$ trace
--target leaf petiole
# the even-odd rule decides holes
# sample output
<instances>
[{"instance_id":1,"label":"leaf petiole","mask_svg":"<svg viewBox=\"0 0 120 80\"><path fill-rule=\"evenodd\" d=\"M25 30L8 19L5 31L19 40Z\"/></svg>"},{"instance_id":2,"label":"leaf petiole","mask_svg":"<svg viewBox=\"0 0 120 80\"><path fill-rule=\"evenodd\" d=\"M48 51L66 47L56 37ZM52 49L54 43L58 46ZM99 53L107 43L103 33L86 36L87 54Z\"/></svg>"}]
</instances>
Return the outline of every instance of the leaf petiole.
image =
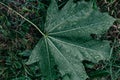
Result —
<instances>
[{"instance_id":1,"label":"leaf petiole","mask_svg":"<svg viewBox=\"0 0 120 80\"><path fill-rule=\"evenodd\" d=\"M0 3L0 4L6 7L10 10L12 11L19 16L32 25L44 36L46 36L39 28L39 27L29 20L16 11L10 7L5 4L1 2Z\"/></svg>"}]
</instances>

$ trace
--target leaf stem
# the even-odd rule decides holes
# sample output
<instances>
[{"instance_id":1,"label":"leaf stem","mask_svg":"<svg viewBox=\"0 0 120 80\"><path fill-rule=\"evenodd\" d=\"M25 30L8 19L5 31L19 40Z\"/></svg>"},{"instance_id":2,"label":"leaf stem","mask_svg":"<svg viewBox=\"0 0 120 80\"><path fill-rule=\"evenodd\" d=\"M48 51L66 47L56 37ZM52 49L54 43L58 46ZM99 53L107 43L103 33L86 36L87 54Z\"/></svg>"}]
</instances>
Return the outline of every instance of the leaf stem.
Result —
<instances>
[{"instance_id":1,"label":"leaf stem","mask_svg":"<svg viewBox=\"0 0 120 80\"><path fill-rule=\"evenodd\" d=\"M32 25L44 36L46 35L39 29L39 27L29 20L16 11L10 7L5 4L1 2L0 3L0 4L6 7L10 10L12 11L19 16Z\"/></svg>"}]
</instances>

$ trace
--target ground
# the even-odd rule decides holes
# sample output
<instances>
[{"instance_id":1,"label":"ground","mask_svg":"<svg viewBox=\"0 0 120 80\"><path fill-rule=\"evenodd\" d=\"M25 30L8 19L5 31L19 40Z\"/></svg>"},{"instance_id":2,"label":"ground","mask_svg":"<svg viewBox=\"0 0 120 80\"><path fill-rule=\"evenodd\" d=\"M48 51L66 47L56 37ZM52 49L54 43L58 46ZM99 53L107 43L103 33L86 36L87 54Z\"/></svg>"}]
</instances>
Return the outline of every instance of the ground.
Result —
<instances>
[{"instance_id":1,"label":"ground","mask_svg":"<svg viewBox=\"0 0 120 80\"><path fill-rule=\"evenodd\" d=\"M30 55L30 52L33 48L41 36L42 35L38 35L39 32L27 22L23 19L17 15L13 13L14 12L3 5L0 4L0 65L0 80L15 80L16 76L17 78L18 76L19 80L23 80L26 78L29 80L30 77L33 80L39 80L41 76L40 74L37 74L41 71L40 70L37 65L37 63L30 66L25 65L25 63ZM109 15L114 17L115 19L116 17L116 22L114 22L113 26L111 26L107 33L103 35L104 37L104 39L111 41L111 47L113 47L114 48L111 60L109 61L104 61L106 62L101 61L97 64L94 64L90 62L85 61L84 64L86 66L86 70L90 78L90 79L87 80L120 80L120 52L119 48L120 44L120 33L119 35L120 29L120 0L91 0L93 3L93 8L102 11L100 12L105 12L109 13ZM47 9L50 3L50 0L1 0L0 2L2 2L4 3L25 17L30 20L38 26L44 26L44 25L46 14ZM63 7L68 0L55 0L58 2L59 8L60 9ZM74 1L77 2L77 0ZM88 1L90 0L85 0Z\"/></svg>"}]
</instances>

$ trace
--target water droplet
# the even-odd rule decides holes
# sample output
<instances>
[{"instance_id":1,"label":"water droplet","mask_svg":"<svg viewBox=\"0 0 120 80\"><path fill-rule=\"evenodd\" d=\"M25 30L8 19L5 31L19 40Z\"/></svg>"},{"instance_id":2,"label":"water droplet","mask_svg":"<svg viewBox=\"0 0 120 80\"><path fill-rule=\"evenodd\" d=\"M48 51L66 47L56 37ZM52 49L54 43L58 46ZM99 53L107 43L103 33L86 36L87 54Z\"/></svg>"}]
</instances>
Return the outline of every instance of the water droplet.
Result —
<instances>
[{"instance_id":1,"label":"water droplet","mask_svg":"<svg viewBox=\"0 0 120 80\"><path fill-rule=\"evenodd\" d=\"M99 56L94 57L97 59L101 57Z\"/></svg>"},{"instance_id":2,"label":"water droplet","mask_svg":"<svg viewBox=\"0 0 120 80\"><path fill-rule=\"evenodd\" d=\"M67 49L66 52L66 53L70 53L72 51Z\"/></svg>"},{"instance_id":3,"label":"water droplet","mask_svg":"<svg viewBox=\"0 0 120 80\"><path fill-rule=\"evenodd\" d=\"M61 27L58 27L58 31L59 30L63 27L59 26Z\"/></svg>"}]
</instances>

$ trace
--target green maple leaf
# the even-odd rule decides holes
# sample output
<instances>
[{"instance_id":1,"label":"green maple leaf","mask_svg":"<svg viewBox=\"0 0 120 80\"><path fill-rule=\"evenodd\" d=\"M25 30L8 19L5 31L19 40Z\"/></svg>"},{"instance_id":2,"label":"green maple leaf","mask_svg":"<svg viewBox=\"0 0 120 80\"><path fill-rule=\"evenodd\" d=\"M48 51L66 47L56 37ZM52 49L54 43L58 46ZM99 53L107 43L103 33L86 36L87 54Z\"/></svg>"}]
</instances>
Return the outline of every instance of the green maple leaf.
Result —
<instances>
[{"instance_id":1,"label":"green maple leaf","mask_svg":"<svg viewBox=\"0 0 120 80\"><path fill-rule=\"evenodd\" d=\"M69 0L65 6L60 10L58 8L57 4L55 0L52 0L47 12L47 16L43 34L43 36L37 44L35 48L34 48L30 57L27 63L27 64L31 64L37 62L41 63L40 64L41 72L45 79L46 80L55 80L54 65L58 65L58 68L62 76L64 76L63 80L84 80L88 77L85 71L84 66L82 63L83 60L86 60L91 61L96 63L97 62L100 60L104 60L108 59L110 51L109 42L107 41L95 40L89 35L92 34L101 34L105 31L112 25L115 20L115 19L105 13L101 13L98 11L92 9L92 7L91 3L88 3L83 1L75 3L71 0Z\"/></svg>"}]
</instances>

